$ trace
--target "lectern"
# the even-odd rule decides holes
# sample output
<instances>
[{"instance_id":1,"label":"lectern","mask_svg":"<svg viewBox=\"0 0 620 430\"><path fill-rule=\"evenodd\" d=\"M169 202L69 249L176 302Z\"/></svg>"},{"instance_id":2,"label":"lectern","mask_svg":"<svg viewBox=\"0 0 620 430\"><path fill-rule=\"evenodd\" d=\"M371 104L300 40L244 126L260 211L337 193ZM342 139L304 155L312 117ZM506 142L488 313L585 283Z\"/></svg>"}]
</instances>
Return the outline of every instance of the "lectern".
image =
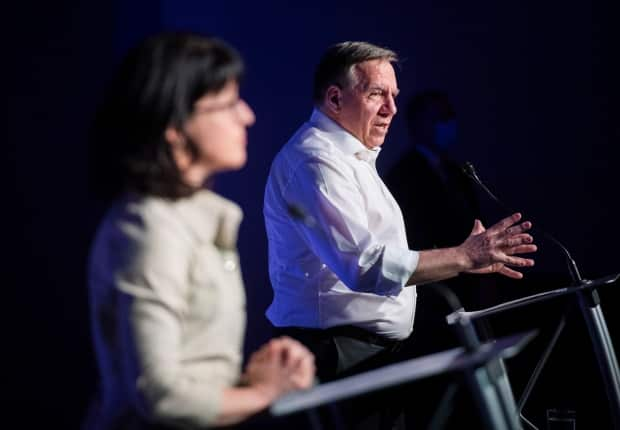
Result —
<instances>
[{"instance_id":1,"label":"lectern","mask_svg":"<svg viewBox=\"0 0 620 430\"><path fill-rule=\"evenodd\" d=\"M477 400L481 417L489 430L509 430L520 429L514 399L510 390L506 391L507 378L505 372L501 372L497 365L502 359L514 356L534 337L535 331L501 338L472 347L459 347L390 365L320 385L310 389L292 393L281 398L272 405L270 411L276 417L298 412L306 411L338 401L426 378L448 372L464 372L470 390Z\"/></svg>"},{"instance_id":2,"label":"lectern","mask_svg":"<svg viewBox=\"0 0 620 430\"><path fill-rule=\"evenodd\" d=\"M620 373L616 356L600 304L600 299L597 288L606 285L614 284L620 277L619 273L594 280L588 280L582 279L570 286L543 292L504 303L485 309L468 312L462 309L447 316L448 323L457 327L461 327L462 336L469 337L464 341L476 342L477 338L471 321L561 296L571 295L577 301L588 330L608 399L612 421L614 428L620 430ZM563 315L551 340L540 359L519 403L518 409L520 416L524 405L540 373L564 326L565 316ZM529 423L522 415L524 421Z\"/></svg>"}]
</instances>

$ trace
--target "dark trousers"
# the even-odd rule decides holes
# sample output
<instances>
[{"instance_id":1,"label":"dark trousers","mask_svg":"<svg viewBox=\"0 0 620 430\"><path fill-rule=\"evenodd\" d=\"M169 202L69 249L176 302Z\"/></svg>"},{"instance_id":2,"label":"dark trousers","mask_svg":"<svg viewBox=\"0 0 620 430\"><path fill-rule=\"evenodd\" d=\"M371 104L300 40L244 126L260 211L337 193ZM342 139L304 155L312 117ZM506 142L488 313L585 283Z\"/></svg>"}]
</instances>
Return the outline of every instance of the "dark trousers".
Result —
<instances>
[{"instance_id":1,"label":"dark trousers","mask_svg":"<svg viewBox=\"0 0 620 430\"><path fill-rule=\"evenodd\" d=\"M275 329L279 335L286 335L296 339L305 345L315 356L318 378L322 383L339 379L399 361L400 342L387 339L358 328L350 326L342 326L323 330L288 327ZM402 388L394 388L364 395L338 402L336 408L322 409L320 414L324 429L339 428L349 430L405 430L405 426Z\"/></svg>"}]
</instances>

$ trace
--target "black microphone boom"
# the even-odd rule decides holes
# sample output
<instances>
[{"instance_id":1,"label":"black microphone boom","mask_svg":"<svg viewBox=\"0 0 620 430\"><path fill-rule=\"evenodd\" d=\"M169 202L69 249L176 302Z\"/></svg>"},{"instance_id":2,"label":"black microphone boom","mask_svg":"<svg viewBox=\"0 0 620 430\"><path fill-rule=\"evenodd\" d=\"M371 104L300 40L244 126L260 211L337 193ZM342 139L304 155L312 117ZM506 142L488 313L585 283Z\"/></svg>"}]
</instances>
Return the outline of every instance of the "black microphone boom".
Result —
<instances>
[{"instance_id":1,"label":"black microphone boom","mask_svg":"<svg viewBox=\"0 0 620 430\"><path fill-rule=\"evenodd\" d=\"M564 289L574 291L589 332L605 388L609 405L614 429L620 429L620 370L606 323L600 304L600 299L596 287L608 283L613 283L619 278L619 274L593 281L582 279L575 262L566 248L555 238L541 229L533 227L534 231L539 231L554 243L560 247L566 257L568 266L575 288ZM561 317L558 325L548 345L545 349L532 374L521 396L518 407L519 414L526 424L535 429L534 425L523 416L523 408L535 384L565 325L568 313L568 307ZM472 164L468 162L463 167L463 172L468 176L498 203L503 207L508 208L498 200L482 182L478 176ZM537 295L519 299L521 303L533 303ZM498 307L503 305L494 306L496 313ZM481 316L485 313L479 311Z\"/></svg>"},{"instance_id":2,"label":"black microphone boom","mask_svg":"<svg viewBox=\"0 0 620 430\"><path fill-rule=\"evenodd\" d=\"M566 257L568 269L572 279L575 285L581 285L584 281L581 276L577 266L575 262L566 247L558 240L553 236L542 229L535 226L531 230L539 232L545 237L557 245L562 251ZM461 170L500 206L511 213L516 212L510 208L498 199L481 180L478 175L475 168L471 162L467 161L463 165Z\"/></svg>"}]
</instances>

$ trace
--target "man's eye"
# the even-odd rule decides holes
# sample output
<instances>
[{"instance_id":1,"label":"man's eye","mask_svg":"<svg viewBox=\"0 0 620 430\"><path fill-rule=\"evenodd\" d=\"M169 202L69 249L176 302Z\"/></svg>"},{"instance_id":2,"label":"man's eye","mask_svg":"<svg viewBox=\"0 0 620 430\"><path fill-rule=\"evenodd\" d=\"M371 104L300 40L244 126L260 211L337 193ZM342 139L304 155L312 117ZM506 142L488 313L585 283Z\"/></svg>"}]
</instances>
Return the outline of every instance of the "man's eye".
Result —
<instances>
[{"instance_id":1,"label":"man's eye","mask_svg":"<svg viewBox=\"0 0 620 430\"><path fill-rule=\"evenodd\" d=\"M238 104L240 100L241 99L236 99L231 101L225 105L227 109L231 109L235 108Z\"/></svg>"},{"instance_id":2,"label":"man's eye","mask_svg":"<svg viewBox=\"0 0 620 430\"><path fill-rule=\"evenodd\" d=\"M238 106L240 99L238 98L233 100L219 104L205 107L200 107L196 108L194 112L200 114L208 113L227 110L232 110Z\"/></svg>"}]
</instances>

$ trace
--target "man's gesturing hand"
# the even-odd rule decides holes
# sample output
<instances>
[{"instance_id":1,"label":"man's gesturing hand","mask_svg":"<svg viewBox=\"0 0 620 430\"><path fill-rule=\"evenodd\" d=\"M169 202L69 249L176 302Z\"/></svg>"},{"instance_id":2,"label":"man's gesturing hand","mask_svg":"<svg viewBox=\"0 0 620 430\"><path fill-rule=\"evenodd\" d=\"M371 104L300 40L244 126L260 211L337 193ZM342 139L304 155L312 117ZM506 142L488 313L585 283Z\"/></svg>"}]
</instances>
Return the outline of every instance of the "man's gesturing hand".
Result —
<instances>
[{"instance_id":1,"label":"man's gesturing hand","mask_svg":"<svg viewBox=\"0 0 620 430\"><path fill-rule=\"evenodd\" d=\"M518 223L521 219L521 213L515 213L486 229L479 220L475 220L472 231L467 239L457 248L465 257L467 272L480 274L493 273L498 273L517 280L523 277L522 273L512 268L529 267L534 265L533 259L519 257L515 255L534 252L538 249L533 243L533 237L525 232L531 229L532 223L528 221Z\"/></svg>"}]
</instances>

